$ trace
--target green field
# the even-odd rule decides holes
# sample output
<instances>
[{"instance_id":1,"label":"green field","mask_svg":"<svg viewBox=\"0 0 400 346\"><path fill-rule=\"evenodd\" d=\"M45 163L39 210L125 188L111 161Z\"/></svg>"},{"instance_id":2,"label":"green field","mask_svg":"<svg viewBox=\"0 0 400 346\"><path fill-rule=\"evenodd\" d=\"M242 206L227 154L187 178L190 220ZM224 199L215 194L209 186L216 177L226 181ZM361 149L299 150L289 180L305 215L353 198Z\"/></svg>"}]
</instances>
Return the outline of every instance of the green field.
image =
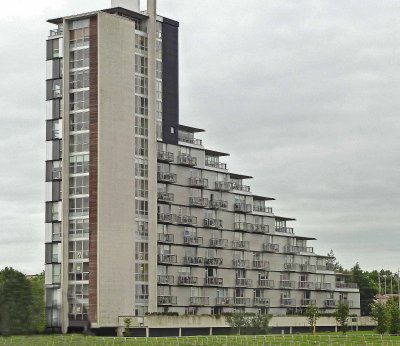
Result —
<instances>
[{"instance_id":1,"label":"green field","mask_svg":"<svg viewBox=\"0 0 400 346\"><path fill-rule=\"evenodd\" d=\"M371 334L349 333L345 335L333 333L322 333L315 336L306 334L288 335L245 336L212 336L184 337L178 338L174 337L162 338L118 338L96 337L86 337L79 335L32 336L0 337L0 345L72 345L76 346L85 345L132 345L165 346L193 346L197 345L208 346L242 346L253 345L257 346L266 345L296 345L300 346L305 345L352 345L356 346L363 345L368 346L377 345L400 345L400 336L381 335Z\"/></svg>"}]
</instances>

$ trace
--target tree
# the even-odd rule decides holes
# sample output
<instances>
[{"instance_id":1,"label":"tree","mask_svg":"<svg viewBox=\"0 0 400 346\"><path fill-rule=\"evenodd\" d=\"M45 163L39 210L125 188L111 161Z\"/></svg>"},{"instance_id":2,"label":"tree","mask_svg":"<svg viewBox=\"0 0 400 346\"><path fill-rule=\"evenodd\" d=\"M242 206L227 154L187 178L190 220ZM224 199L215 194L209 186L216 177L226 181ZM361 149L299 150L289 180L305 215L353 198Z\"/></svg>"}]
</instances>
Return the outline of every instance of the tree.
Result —
<instances>
[{"instance_id":1,"label":"tree","mask_svg":"<svg viewBox=\"0 0 400 346\"><path fill-rule=\"evenodd\" d=\"M312 305L308 305L305 312L308 322L310 326L310 329L313 334L315 334L317 320L320 316L319 310L315 305L311 304Z\"/></svg>"},{"instance_id":2,"label":"tree","mask_svg":"<svg viewBox=\"0 0 400 346\"><path fill-rule=\"evenodd\" d=\"M336 320L340 327L340 329L343 333L344 334L347 332L348 326L349 309L349 305L348 304L343 302L339 302L336 308L334 315Z\"/></svg>"},{"instance_id":3,"label":"tree","mask_svg":"<svg viewBox=\"0 0 400 346\"><path fill-rule=\"evenodd\" d=\"M398 300L391 298L387 303L386 307L389 320L389 333L392 334L399 334L400 328L400 311L398 303Z\"/></svg>"},{"instance_id":4,"label":"tree","mask_svg":"<svg viewBox=\"0 0 400 346\"><path fill-rule=\"evenodd\" d=\"M335 272L343 272L343 268L337 260L332 249L331 249L329 253L327 255L327 265L331 267Z\"/></svg>"},{"instance_id":5,"label":"tree","mask_svg":"<svg viewBox=\"0 0 400 346\"><path fill-rule=\"evenodd\" d=\"M254 334L268 334L269 332L269 323L272 317L272 315L268 314L257 314L251 317L250 316L249 326L251 327Z\"/></svg>"},{"instance_id":6,"label":"tree","mask_svg":"<svg viewBox=\"0 0 400 346\"><path fill-rule=\"evenodd\" d=\"M234 313L227 314L225 315L225 319L229 326L238 330L238 334L240 335L241 333L241 329L249 326L250 325L249 320L249 316L242 312L232 312Z\"/></svg>"},{"instance_id":7,"label":"tree","mask_svg":"<svg viewBox=\"0 0 400 346\"><path fill-rule=\"evenodd\" d=\"M379 302L374 302L371 307L371 318L375 321L376 321L377 325L376 330L377 328L378 333L383 334L387 331L389 323L389 317L388 310L386 306L386 304Z\"/></svg>"},{"instance_id":8,"label":"tree","mask_svg":"<svg viewBox=\"0 0 400 346\"><path fill-rule=\"evenodd\" d=\"M39 333L43 333L46 327L46 323L45 302L44 298L45 294L45 282L44 271L42 273L30 279L31 284L32 288L33 302L33 308L32 313L33 311L32 321L34 328L35 332Z\"/></svg>"}]
</instances>

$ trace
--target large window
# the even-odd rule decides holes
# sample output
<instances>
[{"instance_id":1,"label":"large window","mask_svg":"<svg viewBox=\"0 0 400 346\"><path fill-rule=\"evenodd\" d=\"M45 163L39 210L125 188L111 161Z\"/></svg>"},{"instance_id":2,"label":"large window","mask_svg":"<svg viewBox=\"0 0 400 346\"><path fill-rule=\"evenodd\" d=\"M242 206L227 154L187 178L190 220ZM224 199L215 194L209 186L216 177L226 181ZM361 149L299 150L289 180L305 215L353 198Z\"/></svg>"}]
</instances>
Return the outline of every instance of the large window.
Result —
<instances>
[{"instance_id":1,"label":"large window","mask_svg":"<svg viewBox=\"0 0 400 346\"><path fill-rule=\"evenodd\" d=\"M147 180L139 179L135 179L135 197L139 197L146 198L148 197L148 182Z\"/></svg>"},{"instance_id":2,"label":"large window","mask_svg":"<svg viewBox=\"0 0 400 346\"><path fill-rule=\"evenodd\" d=\"M87 67L89 66L89 49L80 49L82 50L71 51L70 54L70 67L71 69Z\"/></svg>"},{"instance_id":3,"label":"large window","mask_svg":"<svg viewBox=\"0 0 400 346\"><path fill-rule=\"evenodd\" d=\"M148 177L148 160L146 159L139 158L135 158L135 176L138 177Z\"/></svg>"},{"instance_id":4,"label":"large window","mask_svg":"<svg viewBox=\"0 0 400 346\"><path fill-rule=\"evenodd\" d=\"M148 99L144 97L139 96L135 96L135 113L141 115L148 115Z\"/></svg>"},{"instance_id":5,"label":"large window","mask_svg":"<svg viewBox=\"0 0 400 346\"><path fill-rule=\"evenodd\" d=\"M135 213L137 217L146 217L147 219L148 211L148 201L140 200L135 200Z\"/></svg>"},{"instance_id":6,"label":"large window","mask_svg":"<svg viewBox=\"0 0 400 346\"><path fill-rule=\"evenodd\" d=\"M89 240L77 240L75 241L70 241L69 244L69 248L68 252L69 252L68 258L71 259L88 259L89 257Z\"/></svg>"},{"instance_id":7,"label":"large window","mask_svg":"<svg viewBox=\"0 0 400 346\"><path fill-rule=\"evenodd\" d=\"M135 133L136 135L147 136L148 134L148 119L140 116L135 116Z\"/></svg>"},{"instance_id":8,"label":"large window","mask_svg":"<svg viewBox=\"0 0 400 346\"><path fill-rule=\"evenodd\" d=\"M78 155L70 156L69 161L69 170L70 174L75 174L88 173L89 171L89 155L87 154L85 155Z\"/></svg>"},{"instance_id":9,"label":"large window","mask_svg":"<svg viewBox=\"0 0 400 346\"><path fill-rule=\"evenodd\" d=\"M69 212L71 217L78 216L87 216L89 213L89 198L87 197L81 197L77 198L71 198L69 201Z\"/></svg>"},{"instance_id":10,"label":"large window","mask_svg":"<svg viewBox=\"0 0 400 346\"><path fill-rule=\"evenodd\" d=\"M147 75L148 71L148 59L145 57L139 55L135 55L135 72L138 73L142 74Z\"/></svg>"},{"instance_id":11,"label":"large window","mask_svg":"<svg viewBox=\"0 0 400 346\"><path fill-rule=\"evenodd\" d=\"M75 89L88 88L89 86L89 70L80 70L82 71L71 72L70 75L70 89Z\"/></svg>"},{"instance_id":12,"label":"large window","mask_svg":"<svg viewBox=\"0 0 400 346\"><path fill-rule=\"evenodd\" d=\"M140 138L136 137L135 140L135 155L142 156L147 156L148 154L148 140L145 138Z\"/></svg>"},{"instance_id":13,"label":"large window","mask_svg":"<svg viewBox=\"0 0 400 346\"><path fill-rule=\"evenodd\" d=\"M148 44L148 40L147 37L140 35L134 35L136 36L135 43L135 48L143 51L147 51Z\"/></svg>"},{"instance_id":14,"label":"large window","mask_svg":"<svg viewBox=\"0 0 400 346\"><path fill-rule=\"evenodd\" d=\"M85 131L89 130L89 113L90 112L86 111L84 112L74 113L70 115L70 131Z\"/></svg>"},{"instance_id":15,"label":"large window","mask_svg":"<svg viewBox=\"0 0 400 346\"><path fill-rule=\"evenodd\" d=\"M135 92L138 94L147 95L148 91L148 81L147 77L141 76L135 76Z\"/></svg>"},{"instance_id":16,"label":"large window","mask_svg":"<svg viewBox=\"0 0 400 346\"><path fill-rule=\"evenodd\" d=\"M80 91L72 93L70 93L70 110L73 111L77 111L90 108L89 107L89 92L90 91L86 90L84 91Z\"/></svg>"},{"instance_id":17,"label":"large window","mask_svg":"<svg viewBox=\"0 0 400 346\"><path fill-rule=\"evenodd\" d=\"M70 47L72 48L85 46L89 45L89 28L87 27L85 28L81 28L73 30L70 30L69 34L70 42Z\"/></svg>"},{"instance_id":18,"label":"large window","mask_svg":"<svg viewBox=\"0 0 400 346\"><path fill-rule=\"evenodd\" d=\"M70 195L77 195L88 194L89 192L89 176L85 175L87 176L79 176L70 178L70 182L69 191Z\"/></svg>"},{"instance_id":19,"label":"large window","mask_svg":"<svg viewBox=\"0 0 400 346\"><path fill-rule=\"evenodd\" d=\"M81 152L85 152L89 151L89 133L77 133L70 136L70 153Z\"/></svg>"},{"instance_id":20,"label":"large window","mask_svg":"<svg viewBox=\"0 0 400 346\"><path fill-rule=\"evenodd\" d=\"M69 223L69 237L88 237L89 235L89 219L85 218L87 219L78 219L70 220Z\"/></svg>"}]
</instances>

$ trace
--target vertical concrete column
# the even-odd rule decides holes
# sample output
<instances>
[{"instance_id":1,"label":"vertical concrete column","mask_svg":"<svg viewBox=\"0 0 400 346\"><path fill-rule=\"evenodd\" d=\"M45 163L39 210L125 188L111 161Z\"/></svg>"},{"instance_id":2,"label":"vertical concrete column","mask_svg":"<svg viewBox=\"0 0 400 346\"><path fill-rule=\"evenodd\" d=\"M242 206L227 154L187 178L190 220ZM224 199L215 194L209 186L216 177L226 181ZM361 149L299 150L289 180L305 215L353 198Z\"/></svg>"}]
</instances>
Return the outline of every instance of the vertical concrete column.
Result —
<instances>
[{"instance_id":1,"label":"vertical concrete column","mask_svg":"<svg viewBox=\"0 0 400 346\"><path fill-rule=\"evenodd\" d=\"M148 33L148 127L148 163L149 167L148 186L148 208L149 206L148 224L149 228L148 232L149 254L149 291L148 306L149 312L157 312L157 151L156 128L156 17L156 0L148 0L147 5L147 10L149 18L147 27Z\"/></svg>"}]
</instances>

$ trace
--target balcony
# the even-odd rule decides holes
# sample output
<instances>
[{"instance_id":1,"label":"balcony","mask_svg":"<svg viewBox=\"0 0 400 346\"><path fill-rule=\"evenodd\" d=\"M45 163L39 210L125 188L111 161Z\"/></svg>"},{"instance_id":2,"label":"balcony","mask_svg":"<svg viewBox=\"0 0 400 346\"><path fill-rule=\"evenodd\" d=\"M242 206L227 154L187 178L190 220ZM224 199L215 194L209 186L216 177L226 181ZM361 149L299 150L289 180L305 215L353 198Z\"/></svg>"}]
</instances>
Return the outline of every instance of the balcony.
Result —
<instances>
[{"instance_id":1,"label":"balcony","mask_svg":"<svg viewBox=\"0 0 400 346\"><path fill-rule=\"evenodd\" d=\"M207 188L208 186L208 179L202 178L196 178L193 177L189 178L189 185L190 187L201 188Z\"/></svg>"},{"instance_id":2,"label":"balcony","mask_svg":"<svg viewBox=\"0 0 400 346\"><path fill-rule=\"evenodd\" d=\"M228 306L233 306L234 304L234 298L232 297L218 297L217 296L215 305Z\"/></svg>"},{"instance_id":3,"label":"balcony","mask_svg":"<svg viewBox=\"0 0 400 346\"><path fill-rule=\"evenodd\" d=\"M190 166L196 166L197 164L197 158L195 157L189 156L191 155L180 153L177 158L177 163L181 165Z\"/></svg>"},{"instance_id":4,"label":"balcony","mask_svg":"<svg viewBox=\"0 0 400 346\"><path fill-rule=\"evenodd\" d=\"M208 246L215 248L226 248L228 245L228 240L226 239L217 238L214 238L210 239L210 245Z\"/></svg>"},{"instance_id":5,"label":"balcony","mask_svg":"<svg viewBox=\"0 0 400 346\"><path fill-rule=\"evenodd\" d=\"M274 280L264 279L265 278L260 278L258 281L258 283L259 287L268 288L274 288Z\"/></svg>"},{"instance_id":6,"label":"balcony","mask_svg":"<svg viewBox=\"0 0 400 346\"><path fill-rule=\"evenodd\" d=\"M285 227L275 227L275 232L285 233L289 233L293 234L294 233L294 229L293 228Z\"/></svg>"},{"instance_id":7,"label":"balcony","mask_svg":"<svg viewBox=\"0 0 400 346\"><path fill-rule=\"evenodd\" d=\"M306 298L308 299L301 299L300 303L302 307L303 306L316 305L316 300L314 299L310 299Z\"/></svg>"},{"instance_id":8,"label":"balcony","mask_svg":"<svg viewBox=\"0 0 400 346\"><path fill-rule=\"evenodd\" d=\"M61 180L62 178L62 168L60 167L56 167L58 168L53 168L52 173L52 180Z\"/></svg>"},{"instance_id":9,"label":"balcony","mask_svg":"<svg viewBox=\"0 0 400 346\"><path fill-rule=\"evenodd\" d=\"M158 192L157 194L157 198L158 202L171 203L174 201L174 195L173 193L163 192Z\"/></svg>"},{"instance_id":10,"label":"balcony","mask_svg":"<svg viewBox=\"0 0 400 346\"><path fill-rule=\"evenodd\" d=\"M216 181L215 184L215 188L216 190L225 191L231 191L232 189L232 184L231 182L221 181Z\"/></svg>"},{"instance_id":11,"label":"balcony","mask_svg":"<svg viewBox=\"0 0 400 346\"><path fill-rule=\"evenodd\" d=\"M177 218L177 223L183 225L193 226L197 225L197 217L189 215L179 215Z\"/></svg>"},{"instance_id":12,"label":"balcony","mask_svg":"<svg viewBox=\"0 0 400 346\"><path fill-rule=\"evenodd\" d=\"M235 212L246 213L251 213L252 211L252 205L250 204L243 203L239 202L235 202L234 205L234 210Z\"/></svg>"},{"instance_id":13,"label":"balcony","mask_svg":"<svg viewBox=\"0 0 400 346\"><path fill-rule=\"evenodd\" d=\"M256 212L269 213L273 213L273 211L271 207L267 207L254 204L253 205L253 211Z\"/></svg>"},{"instance_id":14,"label":"balcony","mask_svg":"<svg viewBox=\"0 0 400 346\"><path fill-rule=\"evenodd\" d=\"M232 266L235 268L248 268L249 266L249 260L235 259L232 262Z\"/></svg>"},{"instance_id":15,"label":"balcony","mask_svg":"<svg viewBox=\"0 0 400 346\"><path fill-rule=\"evenodd\" d=\"M296 299L288 298L281 298L281 302L280 302L281 307L295 307L296 305Z\"/></svg>"},{"instance_id":16,"label":"balcony","mask_svg":"<svg viewBox=\"0 0 400 346\"><path fill-rule=\"evenodd\" d=\"M280 288L283 289L295 289L296 287L296 283L295 281L285 280L281 280L280 283Z\"/></svg>"},{"instance_id":17,"label":"balcony","mask_svg":"<svg viewBox=\"0 0 400 346\"><path fill-rule=\"evenodd\" d=\"M254 228L253 224L249 223L239 222L235 222L234 225L234 230L244 231L251 232L252 232Z\"/></svg>"},{"instance_id":18,"label":"balcony","mask_svg":"<svg viewBox=\"0 0 400 346\"><path fill-rule=\"evenodd\" d=\"M200 139L195 138L190 136L184 135L179 135L178 137L178 141L184 142L187 143L198 146L202 146L202 140Z\"/></svg>"},{"instance_id":19,"label":"balcony","mask_svg":"<svg viewBox=\"0 0 400 346\"><path fill-rule=\"evenodd\" d=\"M349 308L352 308L353 306L353 301L351 300L347 300L347 299L345 300L340 300L340 303L345 304L349 306Z\"/></svg>"},{"instance_id":20,"label":"balcony","mask_svg":"<svg viewBox=\"0 0 400 346\"><path fill-rule=\"evenodd\" d=\"M234 305L237 306L250 306L250 298L240 297L235 297L234 300Z\"/></svg>"},{"instance_id":21,"label":"balcony","mask_svg":"<svg viewBox=\"0 0 400 346\"><path fill-rule=\"evenodd\" d=\"M158 242L163 243L174 243L174 235L172 234L158 233Z\"/></svg>"},{"instance_id":22,"label":"balcony","mask_svg":"<svg viewBox=\"0 0 400 346\"><path fill-rule=\"evenodd\" d=\"M340 282L336 282L336 288L339 289L358 289L358 287L357 283L350 283Z\"/></svg>"},{"instance_id":23,"label":"balcony","mask_svg":"<svg viewBox=\"0 0 400 346\"><path fill-rule=\"evenodd\" d=\"M235 240L233 241L232 242L232 248L235 249L249 249L250 245L250 242L248 241L239 240Z\"/></svg>"},{"instance_id":24,"label":"balcony","mask_svg":"<svg viewBox=\"0 0 400 346\"><path fill-rule=\"evenodd\" d=\"M209 208L214 209L227 209L228 207L228 202L223 200L210 200L209 207Z\"/></svg>"},{"instance_id":25,"label":"balcony","mask_svg":"<svg viewBox=\"0 0 400 346\"><path fill-rule=\"evenodd\" d=\"M197 197L190 197L189 200L189 205L193 207L202 207L200 208L208 207L209 203L208 199L207 198Z\"/></svg>"},{"instance_id":26,"label":"balcony","mask_svg":"<svg viewBox=\"0 0 400 346\"><path fill-rule=\"evenodd\" d=\"M210 286L222 286L223 284L223 278L215 277L209 277L205 278L205 285Z\"/></svg>"},{"instance_id":27,"label":"balcony","mask_svg":"<svg viewBox=\"0 0 400 346\"><path fill-rule=\"evenodd\" d=\"M263 245L263 251L268 252L279 252L279 244L265 243Z\"/></svg>"},{"instance_id":28,"label":"balcony","mask_svg":"<svg viewBox=\"0 0 400 346\"><path fill-rule=\"evenodd\" d=\"M174 276L170 275L157 275L157 284L162 285L173 285L174 283Z\"/></svg>"},{"instance_id":29,"label":"balcony","mask_svg":"<svg viewBox=\"0 0 400 346\"><path fill-rule=\"evenodd\" d=\"M331 283L326 283L316 282L315 285L315 290L331 290Z\"/></svg>"},{"instance_id":30,"label":"balcony","mask_svg":"<svg viewBox=\"0 0 400 346\"><path fill-rule=\"evenodd\" d=\"M157 178L158 182L169 183L176 183L177 177L177 175L173 173L167 172L157 172Z\"/></svg>"},{"instance_id":31,"label":"balcony","mask_svg":"<svg viewBox=\"0 0 400 346\"><path fill-rule=\"evenodd\" d=\"M158 216L158 222L161 223L174 223L176 221L176 217L178 217L174 214L164 213L159 213Z\"/></svg>"},{"instance_id":32,"label":"balcony","mask_svg":"<svg viewBox=\"0 0 400 346\"><path fill-rule=\"evenodd\" d=\"M172 305L176 305L177 303L177 297L175 296L157 296L157 305L161 305L165 306Z\"/></svg>"},{"instance_id":33,"label":"balcony","mask_svg":"<svg viewBox=\"0 0 400 346\"><path fill-rule=\"evenodd\" d=\"M262 307L269 307L270 305L270 299L268 298L261 297L257 297L253 299L253 306Z\"/></svg>"},{"instance_id":34,"label":"balcony","mask_svg":"<svg viewBox=\"0 0 400 346\"><path fill-rule=\"evenodd\" d=\"M254 260L253 259L252 264L253 269L265 270L269 270L269 263L268 261L258 260Z\"/></svg>"},{"instance_id":35,"label":"balcony","mask_svg":"<svg viewBox=\"0 0 400 346\"><path fill-rule=\"evenodd\" d=\"M236 183L232 183L232 189L235 190L246 192L250 192L250 186L240 184Z\"/></svg>"},{"instance_id":36,"label":"balcony","mask_svg":"<svg viewBox=\"0 0 400 346\"><path fill-rule=\"evenodd\" d=\"M205 258L204 264L206 265L204 266L222 266L223 264L223 259L221 258Z\"/></svg>"},{"instance_id":37,"label":"balcony","mask_svg":"<svg viewBox=\"0 0 400 346\"><path fill-rule=\"evenodd\" d=\"M309 281L301 281L299 282L298 283L298 288L301 289L310 289L310 290L314 288L314 283Z\"/></svg>"},{"instance_id":38,"label":"balcony","mask_svg":"<svg viewBox=\"0 0 400 346\"><path fill-rule=\"evenodd\" d=\"M203 245L203 239L202 237L194 236L184 236L184 244L187 245L191 245L196 246Z\"/></svg>"},{"instance_id":39,"label":"balcony","mask_svg":"<svg viewBox=\"0 0 400 346\"><path fill-rule=\"evenodd\" d=\"M196 285L198 281L198 278L193 276L183 275L185 276L178 276L178 285Z\"/></svg>"},{"instance_id":40,"label":"balcony","mask_svg":"<svg viewBox=\"0 0 400 346\"><path fill-rule=\"evenodd\" d=\"M243 278L237 278L235 281L235 285L241 287L248 287L252 286L252 281L251 279Z\"/></svg>"},{"instance_id":41,"label":"balcony","mask_svg":"<svg viewBox=\"0 0 400 346\"><path fill-rule=\"evenodd\" d=\"M176 255L166 254L159 254L157 257L157 259L158 263L165 264L176 264L177 262L177 257Z\"/></svg>"},{"instance_id":42,"label":"balcony","mask_svg":"<svg viewBox=\"0 0 400 346\"><path fill-rule=\"evenodd\" d=\"M258 224L254 224L253 227L253 232L256 233L268 234L269 232L269 226L267 225Z\"/></svg>"},{"instance_id":43,"label":"balcony","mask_svg":"<svg viewBox=\"0 0 400 346\"><path fill-rule=\"evenodd\" d=\"M205 166L210 167L211 167L223 170L227 170L227 165L226 163L216 162L211 162L213 161L206 160L205 162Z\"/></svg>"},{"instance_id":44,"label":"balcony","mask_svg":"<svg viewBox=\"0 0 400 346\"><path fill-rule=\"evenodd\" d=\"M222 221L221 219L217 219L205 218L203 222L204 227L212 228L221 229L223 228Z\"/></svg>"},{"instance_id":45,"label":"balcony","mask_svg":"<svg viewBox=\"0 0 400 346\"><path fill-rule=\"evenodd\" d=\"M324 307L328 307L335 308L337 304L337 301L334 299L326 299L328 300L324 300Z\"/></svg>"},{"instance_id":46,"label":"balcony","mask_svg":"<svg viewBox=\"0 0 400 346\"><path fill-rule=\"evenodd\" d=\"M319 271L334 271L334 265L330 263L326 263L328 264L317 264L317 268L315 268Z\"/></svg>"},{"instance_id":47,"label":"balcony","mask_svg":"<svg viewBox=\"0 0 400 346\"><path fill-rule=\"evenodd\" d=\"M302 252L307 253L312 253L314 252L313 247L294 246L292 245L285 245L284 248L284 252L289 253L297 254Z\"/></svg>"},{"instance_id":48,"label":"balcony","mask_svg":"<svg viewBox=\"0 0 400 346\"><path fill-rule=\"evenodd\" d=\"M174 154L172 152L162 151L158 151L157 154L157 160L161 162L173 162L174 160Z\"/></svg>"},{"instance_id":49,"label":"balcony","mask_svg":"<svg viewBox=\"0 0 400 346\"><path fill-rule=\"evenodd\" d=\"M183 260L184 264L187 265L200 265L204 264L204 259L203 257L191 256L185 256Z\"/></svg>"},{"instance_id":50,"label":"balcony","mask_svg":"<svg viewBox=\"0 0 400 346\"><path fill-rule=\"evenodd\" d=\"M209 305L209 297L190 297L189 304L191 306L204 306Z\"/></svg>"},{"instance_id":51,"label":"balcony","mask_svg":"<svg viewBox=\"0 0 400 346\"><path fill-rule=\"evenodd\" d=\"M314 272L316 271L316 267L317 266L308 264L290 263L284 263L284 270L289 271L308 272Z\"/></svg>"}]
</instances>

